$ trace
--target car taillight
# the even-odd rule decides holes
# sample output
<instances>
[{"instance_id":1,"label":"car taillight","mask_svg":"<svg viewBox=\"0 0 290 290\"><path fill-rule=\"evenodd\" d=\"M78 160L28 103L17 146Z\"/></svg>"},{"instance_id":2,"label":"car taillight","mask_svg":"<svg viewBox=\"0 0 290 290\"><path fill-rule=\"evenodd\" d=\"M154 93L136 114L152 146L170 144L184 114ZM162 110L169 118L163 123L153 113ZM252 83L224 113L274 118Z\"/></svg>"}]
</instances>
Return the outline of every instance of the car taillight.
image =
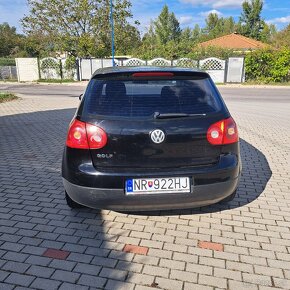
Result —
<instances>
[{"instance_id":1,"label":"car taillight","mask_svg":"<svg viewBox=\"0 0 290 290\"><path fill-rule=\"evenodd\" d=\"M235 143L239 140L237 127L235 122L232 117L224 120L217 122L210 126L207 132L207 140L213 145L222 145Z\"/></svg>"},{"instance_id":2,"label":"car taillight","mask_svg":"<svg viewBox=\"0 0 290 290\"><path fill-rule=\"evenodd\" d=\"M102 148L106 145L107 141L107 135L104 130L96 126L82 122L76 119L75 118L70 125L68 132L66 143L67 146L71 148L84 149L98 149Z\"/></svg>"},{"instance_id":3,"label":"car taillight","mask_svg":"<svg viewBox=\"0 0 290 290\"><path fill-rule=\"evenodd\" d=\"M86 128L88 140L89 145L90 149L100 149L104 147L107 143L107 135L104 130L99 127L90 124L86 124Z\"/></svg>"}]
</instances>

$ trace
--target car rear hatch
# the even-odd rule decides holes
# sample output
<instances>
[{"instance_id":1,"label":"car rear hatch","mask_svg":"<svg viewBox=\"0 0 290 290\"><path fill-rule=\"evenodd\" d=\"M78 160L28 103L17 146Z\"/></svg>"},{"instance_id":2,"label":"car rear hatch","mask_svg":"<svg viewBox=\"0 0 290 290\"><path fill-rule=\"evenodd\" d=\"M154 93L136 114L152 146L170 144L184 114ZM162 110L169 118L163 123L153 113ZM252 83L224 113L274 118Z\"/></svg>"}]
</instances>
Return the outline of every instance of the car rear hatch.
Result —
<instances>
[{"instance_id":1,"label":"car rear hatch","mask_svg":"<svg viewBox=\"0 0 290 290\"><path fill-rule=\"evenodd\" d=\"M91 150L92 159L95 167L99 169L145 169L178 168L196 166L205 166L215 164L219 159L221 152L221 146L212 146L207 139L207 131L210 125L222 119L227 113L216 89L207 74L199 72L184 73L158 72L144 72L140 73L127 73L104 75L92 79L86 93L82 120L102 128L106 133L108 138L107 145L100 149ZM164 140L158 140L152 135L157 130L157 139L160 133Z\"/></svg>"}]
</instances>

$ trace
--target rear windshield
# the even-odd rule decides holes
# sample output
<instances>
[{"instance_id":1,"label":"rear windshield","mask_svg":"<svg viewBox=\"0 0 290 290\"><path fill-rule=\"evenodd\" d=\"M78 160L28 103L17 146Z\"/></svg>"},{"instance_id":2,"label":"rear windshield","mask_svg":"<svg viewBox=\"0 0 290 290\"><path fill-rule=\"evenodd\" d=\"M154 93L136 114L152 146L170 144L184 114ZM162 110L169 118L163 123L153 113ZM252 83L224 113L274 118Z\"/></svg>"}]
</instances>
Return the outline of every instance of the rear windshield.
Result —
<instances>
[{"instance_id":1,"label":"rear windshield","mask_svg":"<svg viewBox=\"0 0 290 290\"><path fill-rule=\"evenodd\" d=\"M166 80L162 79L144 80L134 80L92 79L89 84L85 96L85 114L113 117L138 118L148 118L152 117L157 113L163 114L172 113L199 114L208 114L220 111L221 107L220 99L214 87L208 78L202 78L198 79L174 79Z\"/></svg>"}]
</instances>

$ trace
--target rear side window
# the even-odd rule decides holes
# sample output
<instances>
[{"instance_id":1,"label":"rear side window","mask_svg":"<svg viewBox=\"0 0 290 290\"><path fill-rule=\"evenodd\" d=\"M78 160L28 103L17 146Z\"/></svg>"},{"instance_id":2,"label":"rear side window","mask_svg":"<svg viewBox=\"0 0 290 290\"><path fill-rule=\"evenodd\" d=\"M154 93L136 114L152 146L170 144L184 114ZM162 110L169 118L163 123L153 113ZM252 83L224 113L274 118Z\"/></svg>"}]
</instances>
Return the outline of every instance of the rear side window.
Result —
<instances>
[{"instance_id":1,"label":"rear side window","mask_svg":"<svg viewBox=\"0 0 290 290\"><path fill-rule=\"evenodd\" d=\"M208 78L194 79L169 79L171 80L157 79L150 80L114 79L92 79L89 84L86 92L85 105L85 114L113 117L140 118L147 118L153 116L157 112L161 114L166 113L206 114L214 113L220 111L222 105L215 89Z\"/></svg>"}]
</instances>

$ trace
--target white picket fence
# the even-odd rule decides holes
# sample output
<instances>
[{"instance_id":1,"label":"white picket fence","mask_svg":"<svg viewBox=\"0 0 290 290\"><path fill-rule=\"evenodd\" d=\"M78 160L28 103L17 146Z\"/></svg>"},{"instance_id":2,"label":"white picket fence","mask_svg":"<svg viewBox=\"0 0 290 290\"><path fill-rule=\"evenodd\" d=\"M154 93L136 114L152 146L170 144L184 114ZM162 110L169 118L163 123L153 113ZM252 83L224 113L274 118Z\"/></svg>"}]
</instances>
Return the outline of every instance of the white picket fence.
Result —
<instances>
[{"instance_id":1,"label":"white picket fence","mask_svg":"<svg viewBox=\"0 0 290 290\"><path fill-rule=\"evenodd\" d=\"M18 78L19 81L35 81L39 79L64 79L85 80L89 80L94 72L98 69L112 66L112 59L78 59L76 65L76 69L66 70L65 67L65 63L66 59L58 59L50 57L38 60L36 58L24 59L16 59ZM156 58L148 61L136 58L134 58L123 60L115 60L115 66L159 66L163 67L168 66L194 68L198 68L209 73L215 83L234 82L244 82L244 58L230 58L227 60L211 57L199 61L188 58L182 58L175 60L169 60L162 58Z\"/></svg>"}]
</instances>

